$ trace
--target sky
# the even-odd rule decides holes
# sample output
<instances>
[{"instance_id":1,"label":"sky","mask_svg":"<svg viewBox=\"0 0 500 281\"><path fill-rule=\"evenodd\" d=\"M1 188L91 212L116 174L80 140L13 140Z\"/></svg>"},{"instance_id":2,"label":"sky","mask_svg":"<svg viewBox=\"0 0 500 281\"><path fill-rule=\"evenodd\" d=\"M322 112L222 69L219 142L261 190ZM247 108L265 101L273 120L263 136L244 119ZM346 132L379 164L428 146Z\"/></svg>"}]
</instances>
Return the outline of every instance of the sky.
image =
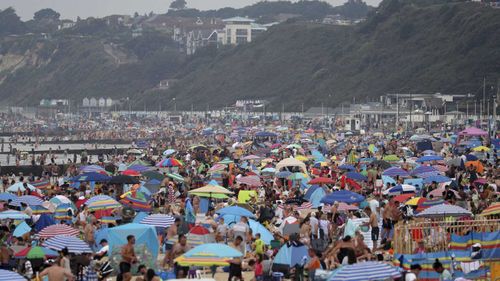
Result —
<instances>
[{"instance_id":1,"label":"sky","mask_svg":"<svg viewBox=\"0 0 500 281\"><path fill-rule=\"evenodd\" d=\"M4 9L8 7L12 7L16 10L18 15L24 20L32 19L34 13L39 10L45 8L52 8L61 14L61 18L66 19L76 19L77 16L84 18L91 16L96 17L101 17L113 14L132 14L137 11L141 14L152 12L157 13L164 13L168 10L171 0L0 0L0 9ZM203 10L212 9L216 9L224 7L231 7L238 8L258 2L257 0L186 0L189 8L195 8ZM334 6L341 5L346 0L325 0ZM364 0L370 5L376 6L382 0Z\"/></svg>"}]
</instances>

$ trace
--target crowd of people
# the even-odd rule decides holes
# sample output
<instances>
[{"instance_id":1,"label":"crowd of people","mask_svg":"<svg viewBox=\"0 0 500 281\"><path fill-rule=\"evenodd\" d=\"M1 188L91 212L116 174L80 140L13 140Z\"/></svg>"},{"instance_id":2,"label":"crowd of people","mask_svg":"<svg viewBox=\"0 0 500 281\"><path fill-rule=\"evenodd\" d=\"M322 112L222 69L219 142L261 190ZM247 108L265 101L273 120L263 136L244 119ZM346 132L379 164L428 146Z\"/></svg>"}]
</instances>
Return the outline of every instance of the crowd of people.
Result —
<instances>
[{"instance_id":1,"label":"crowd of people","mask_svg":"<svg viewBox=\"0 0 500 281\"><path fill-rule=\"evenodd\" d=\"M117 280L160 280L159 273L171 271L176 278L194 277L200 268L179 263L178 259L195 247L189 239L192 228L201 227L212 237L214 243L227 244L243 254L227 260L229 280L243 280L245 270L253 272L252 278L262 281L272 272L275 260L283 244L304 245L308 250L302 261L290 264L286 275L299 280L305 277L315 281L315 272L319 270L331 271L347 265L366 261L393 262L395 226L404 222L414 220L422 205L405 203L412 199L462 207L474 217L498 201L499 161L496 147L487 134L469 136L453 132L440 132L433 135L375 134L354 135L301 125L258 127L236 121L220 120L212 122L209 129L202 119L197 122L173 126L161 132L133 135L135 151L96 159L82 158L55 175L7 175L3 177L3 190L14 197L0 197L2 211L17 210L28 216L25 221L31 229L21 235L13 234L20 222L13 219L3 220L0 236L2 243L1 268L17 271L28 279L48 276L48 280L98 280L117 273ZM156 229L161 255L155 258L154 266L147 266L136 252L136 237L128 234L127 241L112 258L107 239L97 239L99 230L130 223L140 210L134 204L117 206L107 210L94 209L84 201L103 194L123 203L124 195L143 200L150 206L146 213L167 215L175 219L169 227ZM15 256L26 247L44 246L44 240L35 229L42 216L56 214L57 204L52 199L60 196L67 198L73 206L67 209L67 216L58 222L77 230L92 252L83 254L70 253L67 248L62 248L53 260L47 252L41 263ZM208 185L221 187L229 191L227 196L205 196L190 192ZM218 211L234 205L249 211L253 215L223 216ZM96 181L74 180L89 171L84 168L93 167L91 171L113 178ZM456 280L438 259L432 266L442 280ZM419 280L420 264L412 264L402 275L403 280ZM11 204L25 195L35 196L46 202L43 209L22 200L19 205ZM433 241L418 240L414 253L428 251ZM118 183L111 179L123 174L130 175L138 181ZM40 181L45 176L50 185L32 189L28 183ZM263 241L263 233L253 226L254 221L273 236ZM349 192L346 200L342 199L338 192ZM210 268L215 277L218 268L214 265ZM321 197L310 196L318 189ZM147 136L146 144L136 145ZM353 200L353 193L361 198ZM117 218L110 222L104 218Z\"/></svg>"}]
</instances>

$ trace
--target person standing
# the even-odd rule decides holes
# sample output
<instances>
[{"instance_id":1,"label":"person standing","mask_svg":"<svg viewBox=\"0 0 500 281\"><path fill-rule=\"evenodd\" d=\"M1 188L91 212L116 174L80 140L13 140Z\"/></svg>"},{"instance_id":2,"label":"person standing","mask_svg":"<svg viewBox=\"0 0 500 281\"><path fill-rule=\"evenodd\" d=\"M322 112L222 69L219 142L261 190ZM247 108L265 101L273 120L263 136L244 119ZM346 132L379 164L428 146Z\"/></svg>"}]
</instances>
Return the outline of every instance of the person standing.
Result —
<instances>
[{"instance_id":1,"label":"person standing","mask_svg":"<svg viewBox=\"0 0 500 281\"><path fill-rule=\"evenodd\" d=\"M378 218L376 213L374 213L370 207L366 207L365 209L365 213L369 216L369 221L364 225L367 225L371 227L371 238L373 242L373 249L371 250L375 251L377 248L377 243L379 239L380 230L378 224Z\"/></svg>"},{"instance_id":2,"label":"person standing","mask_svg":"<svg viewBox=\"0 0 500 281\"><path fill-rule=\"evenodd\" d=\"M120 270L120 274L117 278L117 281L123 280L124 281L129 281L132 279L131 268L133 264L137 262L137 259L134 248L135 242L135 236L131 235L127 235L127 243L122 247L121 252L122 260L119 265Z\"/></svg>"}]
</instances>

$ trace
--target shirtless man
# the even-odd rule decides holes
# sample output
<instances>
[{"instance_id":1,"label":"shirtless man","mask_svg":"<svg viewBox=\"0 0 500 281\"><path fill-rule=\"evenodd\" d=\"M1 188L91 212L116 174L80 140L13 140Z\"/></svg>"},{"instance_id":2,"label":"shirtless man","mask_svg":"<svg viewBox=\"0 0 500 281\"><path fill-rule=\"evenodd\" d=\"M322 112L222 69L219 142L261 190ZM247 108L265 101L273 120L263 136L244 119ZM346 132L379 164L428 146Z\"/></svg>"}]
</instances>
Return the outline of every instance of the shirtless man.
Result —
<instances>
[{"instance_id":1,"label":"shirtless man","mask_svg":"<svg viewBox=\"0 0 500 281\"><path fill-rule=\"evenodd\" d=\"M54 262L51 266L47 268L40 273L40 278L41 278L47 275L48 276L48 280L53 281L57 281L74 280L75 278L74 276L69 270L65 269Z\"/></svg>"},{"instance_id":2,"label":"shirtless man","mask_svg":"<svg viewBox=\"0 0 500 281\"><path fill-rule=\"evenodd\" d=\"M372 212L371 208L369 207L364 208L365 212L369 217L369 221L363 225L367 225L371 227L371 236L373 243L373 249L371 250L375 251L377 248L377 242L379 238L380 230L378 224L378 218L376 214L377 213Z\"/></svg>"},{"instance_id":3,"label":"shirtless man","mask_svg":"<svg viewBox=\"0 0 500 281\"><path fill-rule=\"evenodd\" d=\"M9 263L10 260L13 253L14 252L10 249L4 244L0 247L0 269L4 269L9 270L11 269Z\"/></svg>"},{"instance_id":4,"label":"shirtless man","mask_svg":"<svg viewBox=\"0 0 500 281\"><path fill-rule=\"evenodd\" d=\"M122 261L119 266L120 268L120 272L122 275L122 280L125 281L129 281L132 279L131 268L132 264L136 263L137 262L137 258L134 250L135 238L133 235L129 235L128 237L127 235L127 244L123 246L121 251Z\"/></svg>"},{"instance_id":5,"label":"shirtless man","mask_svg":"<svg viewBox=\"0 0 500 281\"><path fill-rule=\"evenodd\" d=\"M178 257L187 252L190 248L187 244L187 238L182 233L178 238L178 242L173 246L172 251L171 264ZM175 263L174 266L174 271L176 275L177 278L183 278L188 273L189 267L183 267Z\"/></svg>"}]
</instances>

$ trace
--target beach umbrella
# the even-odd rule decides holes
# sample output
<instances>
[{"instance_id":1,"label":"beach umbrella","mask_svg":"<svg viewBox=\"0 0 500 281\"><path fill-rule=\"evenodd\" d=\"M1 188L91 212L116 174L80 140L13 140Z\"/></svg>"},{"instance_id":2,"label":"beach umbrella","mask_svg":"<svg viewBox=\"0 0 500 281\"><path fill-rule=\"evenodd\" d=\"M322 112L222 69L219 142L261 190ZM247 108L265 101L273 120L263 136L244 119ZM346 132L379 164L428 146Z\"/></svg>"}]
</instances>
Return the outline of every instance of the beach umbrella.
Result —
<instances>
[{"instance_id":1,"label":"beach umbrella","mask_svg":"<svg viewBox=\"0 0 500 281\"><path fill-rule=\"evenodd\" d=\"M121 198L120 203L133 209L137 211L148 212L152 211L152 207L149 203L148 200L146 200L144 195L140 192L136 192L135 195L133 193L129 194L122 199Z\"/></svg>"},{"instance_id":2,"label":"beach umbrella","mask_svg":"<svg viewBox=\"0 0 500 281\"><path fill-rule=\"evenodd\" d=\"M38 197L30 195L23 195L25 196L21 196L12 201L11 202L9 205L18 207L21 206L21 203L24 203L28 205L29 206L38 206L43 204L43 200Z\"/></svg>"},{"instance_id":3,"label":"beach umbrella","mask_svg":"<svg viewBox=\"0 0 500 281\"><path fill-rule=\"evenodd\" d=\"M308 260L308 248L303 244L299 242L288 242L282 246L276 255L273 262L273 271L277 272L283 270L288 270L296 265L302 265L304 258Z\"/></svg>"},{"instance_id":4,"label":"beach umbrella","mask_svg":"<svg viewBox=\"0 0 500 281\"><path fill-rule=\"evenodd\" d=\"M273 235L267 228L257 221L252 219L249 219L248 221L250 229L252 230L253 235L259 233L263 242L267 245L270 245L271 241L275 239Z\"/></svg>"},{"instance_id":5,"label":"beach umbrella","mask_svg":"<svg viewBox=\"0 0 500 281\"><path fill-rule=\"evenodd\" d=\"M450 178L442 175L433 175L424 179L424 184L429 184L434 182L439 183L450 182L451 180Z\"/></svg>"},{"instance_id":6,"label":"beach umbrella","mask_svg":"<svg viewBox=\"0 0 500 281\"><path fill-rule=\"evenodd\" d=\"M432 206L440 205L445 203L445 201L444 200L440 198L432 199L421 198L418 202L417 208L417 212L420 212Z\"/></svg>"},{"instance_id":7,"label":"beach umbrella","mask_svg":"<svg viewBox=\"0 0 500 281\"><path fill-rule=\"evenodd\" d=\"M32 208L32 215L49 214L54 212L46 208L41 205L30 206L31 210Z\"/></svg>"},{"instance_id":8,"label":"beach umbrella","mask_svg":"<svg viewBox=\"0 0 500 281\"><path fill-rule=\"evenodd\" d=\"M432 218L452 216L455 217L467 216L471 216L472 214L471 212L461 207L454 205L444 204L440 204L438 205L432 206L424 210L415 216L420 217L425 217Z\"/></svg>"},{"instance_id":9,"label":"beach umbrella","mask_svg":"<svg viewBox=\"0 0 500 281\"><path fill-rule=\"evenodd\" d=\"M437 169L431 166L419 166L411 171L409 175L423 177L422 175L427 175L438 174L439 172Z\"/></svg>"},{"instance_id":10,"label":"beach umbrella","mask_svg":"<svg viewBox=\"0 0 500 281\"><path fill-rule=\"evenodd\" d=\"M72 204L72 201L66 197L62 195L57 195L53 197L48 201L50 202L57 206L61 205L62 204Z\"/></svg>"},{"instance_id":11,"label":"beach umbrella","mask_svg":"<svg viewBox=\"0 0 500 281\"><path fill-rule=\"evenodd\" d=\"M448 171L450 169L446 166L442 165L433 165L432 167L436 169L439 173L444 173ZM426 177L428 177L427 175Z\"/></svg>"},{"instance_id":12,"label":"beach umbrella","mask_svg":"<svg viewBox=\"0 0 500 281\"><path fill-rule=\"evenodd\" d=\"M228 158L224 158L224 159L218 162L218 164L228 165L232 163L234 163L234 161Z\"/></svg>"},{"instance_id":13,"label":"beach umbrella","mask_svg":"<svg viewBox=\"0 0 500 281\"><path fill-rule=\"evenodd\" d=\"M164 175L156 171L147 171L142 173L142 176L152 180L153 179L157 180L161 182L165 177Z\"/></svg>"},{"instance_id":14,"label":"beach umbrella","mask_svg":"<svg viewBox=\"0 0 500 281\"><path fill-rule=\"evenodd\" d=\"M443 197L444 191L445 193L445 189L444 187L440 187L440 188L435 189L430 192L429 192L428 196L431 196L431 194L434 198ZM458 192L452 189L449 189L450 191L454 193L456 198L460 199L461 198L458 193Z\"/></svg>"},{"instance_id":15,"label":"beach umbrella","mask_svg":"<svg viewBox=\"0 0 500 281\"><path fill-rule=\"evenodd\" d=\"M143 153L141 150L133 148L134 149L130 149L126 151L127 154L131 154L140 155Z\"/></svg>"},{"instance_id":16,"label":"beach umbrella","mask_svg":"<svg viewBox=\"0 0 500 281\"><path fill-rule=\"evenodd\" d=\"M274 175L278 178L282 178L283 179L287 178L292 175L292 173L288 171L281 171L275 174L277 175Z\"/></svg>"},{"instance_id":17,"label":"beach umbrella","mask_svg":"<svg viewBox=\"0 0 500 281\"><path fill-rule=\"evenodd\" d=\"M334 202L344 202L349 204L362 202L365 198L365 197L357 193L345 190L338 190L340 191L335 191L329 194L322 198L320 202L323 203L333 205Z\"/></svg>"},{"instance_id":18,"label":"beach umbrella","mask_svg":"<svg viewBox=\"0 0 500 281\"><path fill-rule=\"evenodd\" d=\"M337 270L329 277L328 281L363 281L386 280L392 280L401 277L401 274L397 268L383 262L367 261L350 265L346 265L341 267Z\"/></svg>"},{"instance_id":19,"label":"beach umbrella","mask_svg":"<svg viewBox=\"0 0 500 281\"><path fill-rule=\"evenodd\" d=\"M114 200L113 198L107 195L96 195L87 200L86 201L84 204L87 205L91 203L98 202L96 201L110 200Z\"/></svg>"},{"instance_id":20,"label":"beach umbrella","mask_svg":"<svg viewBox=\"0 0 500 281\"><path fill-rule=\"evenodd\" d=\"M70 181L75 182L106 182L110 180L112 178L108 176L101 173L95 172L88 172L74 177L70 179Z\"/></svg>"},{"instance_id":21,"label":"beach umbrella","mask_svg":"<svg viewBox=\"0 0 500 281\"><path fill-rule=\"evenodd\" d=\"M130 165L127 170L131 170L136 171L140 173L142 173L146 171L148 171L152 169L153 168L148 166L137 164L133 164L135 165ZM125 172L124 170L122 173L122 175L124 171Z\"/></svg>"},{"instance_id":22,"label":"beach umbrella","mask_svg":"<svg viewBox=\"0 0 500 281\"><path fill-rule=\"evenodd\" d=\"M7 192L2 192L4 193L0 193L0 201L4 201L6 202L10 200L14 200L18 197L17 196Z\"/></svg>"},{"instance_id":23,"label":"beach umbrella","mask_svg":"<svg viewBox=\"0 0 500 281\"><path fill-rule=\"evenodd\" d=\"M466 161L477 161L478 159L479 158L475 155L471 154L467 154L466 157Z\"/></svg>"},{"instance_id":24,"label":"beach umbrella","mask_svg":"<svg viewBox=\"0 0 500 281\"><path fill-rule=\"evenodd\" d=\"M92 253L92 251L87 243L76 237L72 236L67 236L59 235L50 238L41 244L48 248L53 250L60 251L65 248L68 248L69 253L79 254L86 253Z\"/></svg>"},{"instance_id":25,"label":"beach umbrella","mask_svg":"<svg viewBox=\"0 0 500 281\"><path fill-rule=\"evenodd\" d=\"M269 173L274 174L276 171L276 169L271 167L266 168L262 169L262 171L260 172L265 173Z\"/></svg>"},{"instance_id":26,"label":"beach umbrella","mask_svg":"<svg viewBox=\"0 0 500 281\"><path fill-rule=\"evenodd\" d=\"M357 169L352 165L346 164L342 164L344 165L340 165L338 168L341 170L354 171Z\"/></svg>"},{"instance_id":27,"label":"beach umbrella","mask_svg":"<svg viewBox=\"0 0 500 281\"><path fill-rule=\"evenodd\" d=\"M208 184L208 185L192 190L191 190L187 193L191 194L192 193L197 193L216 194L234 194L234 192L230 191L227 189L221 186L212 184Z\"/></svg>"},{"instance_id":28,"label":"beach umbrella","mask_svg":"<svg viewBox=\"0 0 500 281\"><path fill-rule=\"evenodd\" d=\"M315 184L333 184L336 182L333 179L324 177L317 177L308 182L308 184L312 185Z\"/></svg>"},{"instance_id":29,"label":"beach umbrella","mask_svg":"<svg viewBox=\"0 0 500 281\"><path fill-rule=\"evenodd\" d=\"M20 259L22 258L33 259L37 259L54 258L60 255L55 251L44 247L36 246L34 247L28 247L14 254L14 258Z\"/></svg>"},{"instance_id":30,"label":"beach umbrella","mask_svg":"<svg viewBox=\"0 0 500 281\"><path fill-rule=\"evenodd\" d=\"M95 210L93 211L99 210L112 209L121 207L121 204L117 201L114 199L110 198L110 199L99 200L91 202L89 203L87 200L86 205L87 205L89 210Z\"/></svg>"},{"instance_id":31,"label":"beach umbrella","mask_svg":"<svg viewBox=\"0 0 500 281\"><path fill-rule=\"evenodd\" d=\"M31 231L31 227L24 221L22 222L16 226L15 231L14 229L13 236L16 237L21 237L25 234Z\"/></svg>"},{"instance_id":32,"label":"beach umbrella","mask_svg":"<svg viewBox=\"0 0 500 281\"><path fill-rule=\"evenodd\" d=\"M418 206L420 202L421 203L426 200L426 198L420 197L415 197L410 199L405 202L405 205L414 206ZM401 202L403 201L398 201Z\"/></svg>"},{"instance_id":33,"label":"beach umbrella","mask_svg":"<svg viewBox=\"0 0 500 281\"><path fill-rule=\"evenodd\" d=\"M140 183L139 179L138 179L135 177L124 175L119 175L111 178L109 181L110 184L136 184Z\"/></svg>"},{"instance_id":34,"label":"beach umbrella","mask_svg":"<svg viewBox=\"0 0 500 281\"><path fill-rule=\"evenodd\" d=\"M167 173L166 175L175 181L180 182L184 182L184 177L177 173Z\"/></svg>"},{"instance_id":35,"label":"beach umbrella","mask_svg":"<svg viewBox=\"0 0 500 281\"><path fill-rule=\"evenodd\" d=\"M164 159L155 165L158 167L181 167L184 165L180 161L174 158L168 158Z\"/></svg>"},{"instance_id":36,"label":"beach umbrella","mask_svg":"<svg viewBox=\"0 0 500 281\"><path fill-rule=\"evenodd\" d=\"M472 149L472 150L476 152L489 152L490 150L491 149L485 146L479 146Z\"/></svg>"},{"instance_id":37,"label":"beach umbrella","mask_svg":"<svg viewBox=\"0 0 500 281\"><path fill-rule=\"evenodd\" d=\"M243 160L255 160L260 159L262 158L256 155L249 155L247 156L242 157L244 158L240 158Z\"/></svg>"},{"instance_id":38,"label":"beach umbrella","mask_svg":"<svg viewBox=\"0 0 500 281\"><path fill-rule=\"evenodd\" d=\"M51 225L44 228L39 232L39 237L42 238L50 238L58 235L73 236L78 236L80 233L80 231L67 225L61 224L54 224L56 225Z\"/></svg>"},{"instance_id":39,"label":"beach umbrella","mask_svg":"<svg viewBox=\"0 0 500 281\"><path fill-rule=\"evenodd\" d=\"M436 155L436 152L432 150L424 150L422 153L425 155Z\"/></svg>"},{"instance_id":40,"label":"beach umbrella","mask_svg":"<svg viewBox=\"0 0 500 281\"><path fill-rule=\"evenodd\" d=\"M400 159L397 155L391 154L393 155L387 155L383 157L383 160L389 162L395 162L400 161Z\"/></svg>"},{"instance_id":41,"label":"beach umbrella","mask_svg":"<svg viewBox=\"0 0 500 281\"><path fill-rule=\"evenodd\" d=\"M347 172L346 175L347 178L357 181L367 181L368 179L367 177L359 173L355 172Z\"/></svg>"},{"instance_id":42,"label":"beach umbrella","mask_svg":"<svg viewBox=\"0 0 500 281\"><path fill-rule=\"evenodd\" d=\"M128 169L120 173L123 175L125 175L135 177L141 176L141 173L138 171L130 169Z\"/></svg>"},{"instance_id":43,"label":"beach umbrella","mask_svg":"<svg viewBox=\"0 0 500 281\"><path fill-rule=\"evenodd\" d=\"M206 243L208 244L199 245L188 251L183 255L186 257L208 257L225 258L232 259L230 258L242 257L243 253L227 245L223 244L211 243Z\"/></svg>"},{"instance_id":44,"label":"beach umbrella","mask_svg":"<svg viewBox=\"0 0 500 281\"><path fill-rule=\"evenodd\" d=\"M0 269L0 281L25 281L28 280L19 274L13 271L8 270Z\"/></svg>"},{"instance_id":45,"label":"beach umbrella","mask_svg":"<svg viewBox=\"0 0 500 281\"><path fill-rule=\"evenodd\" d=\"M405 184L399 184L383 191L383 194L386 195L396 195L404 193L415 193L416 191L416 187L411 185Z\"/></svg>"},{"instance_id":46,"label":"beach umbrella","mask_svg":"<svg viewBox=\"0 0 500 281\"><path fill-rule=\"evenodd\" d=\"M166 228L170 226L175 223L175 218L169 215L163 214L153 214L144 218L139 222L143 224L153 225L153 226Z\"/></svg>"},{"instance_id":47,"label":"beach umbrella","mask_svg":"<svg viewBox=\"0 0 500 281\"><path fill-rule=\"evenodd\" d=\"M177 151L174 149L168 149L166 150L162 153L164 157L165 156L169 156L175 153Z\"/></svg>"},{"instance_id":48,"label":"beach umbrella","mask_svg":"<svg viewBox=\"0 0 500 281\"><path fill-rule=\"evenodd\" d=\"M337 210L343 212L358 210L359 208L359 207L342 202L339 202Z\"/></svg>"},{"instance_id":49,"label":"beach umbrella","mask_svg":"<svg viewBox=\"0 0 500 281\"><path fill-rule=\"evenodd\" d=\"M371 164L377 166L381 167L383 169L387 169L391 167L392 166L389 162L382 160L376 160L371 163Z\"/></svg>"},{"instance_id":50,"label":"beach umbrella","mask_svg":"<svg viewBox=\"0 0 500 281\"><path fill-rule=\"evenodd\" d=\"M216 213L220 215L231 215L244 216L250 218L255 218L255 216L253 213L246 209L241 207L235 206L229 206L231 207L227 207L217 210Z\"/></svg>"},{"instance_id":51,"label":"beach umbrella","mask_svg":"<svg viewBox=\"0 0 500 281\"><path fill-rule=\"evenodd\" d=\"M229 266L228 258L218 258L207 256L209 257L200 257L202 256L188 258L183 255L181 255L174 260L174 262L181 266L187 266L185 267L196 266L201 266L205 267L216 266Z\"/></svg>"},{"instance_id":52,"label":"beach umbrella","mask_svg":"<svg viewBox=\"0 0 500 281\"><path fill-rule=\"evenodd\" d=\"M434 161L439 161L443 160L443 157L435 155L426 155L417 159L416 162L420 163Z\"/></svg>"},{"instance_id":53,"label":"beach umbrella","mask_svg":"<svg viewBox=\"0 0 500 281\"><path fill-rule=\"evenodd\" d=\"M500 214L500 202L496 202L494 203L493 203L483 211L480 215L481 216L487 216L496 215Z\"/></svg>"},{"instance_id":54,"label":"beach umbrella","mask_svg":"<svg viewBox=\"0 0 500 281\"><path fill-rule=\"evenodd\" d=\"M215 238L213 233L212 233L207 229L200 225L199 225L192 227L189 231L186 236L187 242L191 246L204 244L209 243L213 243L215 242Z\"/></svg>"},{"instance_id":55,"label":"beach umbrella","mask_svg":"<svg viewBox=\"0 0 500 281\"><path fill-rule=\"evenodd\" d=\"M393 197L393 201L396 202L406 202L416 194L413 193L403 193L405 194L400 194ZM409 205L408 203L407 205Z\"/></svg>"},{"instance_id":56,"label":"beach umbrella","mask_svg":"<svg viewBox=\"0 0 500 281\"><path fill-rule=\"evenodd\" d=\"M96 165L90 165L86 166L82 166L79 168L79 172L82 173L99 172L105 172L105 169L103 167Z\"/></svg>"},{"instance_id":57,"label":"beach umbrella","mask_svg":"<svg viewBox=\"0 0 500 281\"><path fill-rule=\"evenodd\" d=\"M238 179L237 178L237 183L242 184L244 184L251 187L257 187L261 186L260 178L261 177L253 175L255 176L245 176Z\"/></svg>"},{"instance_id":58,"label":"beach umbrella","mask_svg":"<svg viewBox=\"0 0 500 281\"><path fill-rule=\"evenodd\" d=\"M26 191L26 187L24 186L26 183L27 188L32 191L36 191L36 188L32 185L28 183L18 182L16 182L16 183L8 187L6 191L9 192L16 192L20 191L22 192Z\"/></svg>"},{"instance_id":59,"label":"beach umbrella","mask_svg":"<svg viewBox=\"0 0 500 281\"><path fill-rule=\"evenodd\" d=\"M400 168L396 167L392 167L387 169L383 172L383 175L393 177L398 177L396 176L403 177L409 177L410 175L408 172Z\"/></svg>"},{"instance_id":60,"label":"beach umbrella","mask_svg":"<svg viewBox=\"0 0 500 281\"><path fill-rule=\"evenodd\" d=\"M210 173L215 173L220 172L226 169L227 167L227 165L218 163L214 165L207 171Z\"/></svg>"}]
</instances>

